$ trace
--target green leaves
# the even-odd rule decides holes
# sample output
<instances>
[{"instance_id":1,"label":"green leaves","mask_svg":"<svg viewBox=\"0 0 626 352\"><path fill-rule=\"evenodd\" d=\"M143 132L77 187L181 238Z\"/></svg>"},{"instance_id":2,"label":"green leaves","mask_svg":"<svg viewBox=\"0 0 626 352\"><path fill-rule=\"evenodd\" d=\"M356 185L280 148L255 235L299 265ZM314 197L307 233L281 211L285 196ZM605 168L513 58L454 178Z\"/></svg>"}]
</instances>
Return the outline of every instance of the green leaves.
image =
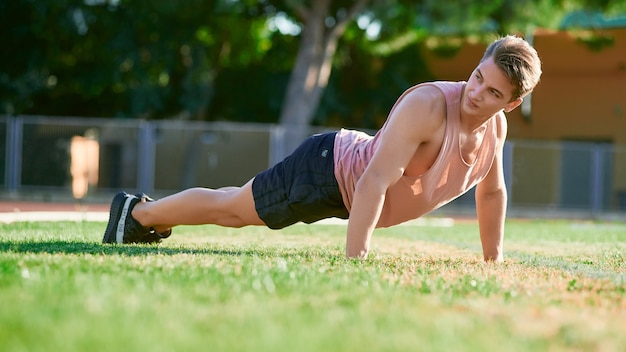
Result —
<instances>
[{"instance_id":1,"label":"green leaves","mask_svg":"<svg viewBox=\"0 0 626 352\"><path fill-rule=\"evenodd\" d=\"M294 67L302 30L284 34L269 25L279 19L300 27L303 9L320 2L272 0L188 0L184 1L74 0L45 1L11 0L0 3L0 40L3 50L0 60L0 113L74 116L163 118L177 116L200 119L222 119L243 121L276 122L281 110L287 78ZM623 14L626 9L623 1L593 0L499 0L495 1L469 0L450 2L431 0L371 0L348 26L340 41L333 62L334 75L320 104L313 104L317 112L314 123L374 128L380 125L371 114L384 116L393 100L386 98L372 103L372 98L389 94L396 96L411 83L430 79L426 67L414 67L409 70L425 72L407 73L406 57L419 57L419 44L428 39L431 47L447 55L452 55L464 39L483 40L491 39L494 33L530 33L537 27L558 28L565 15L578 10L604 11L607 15ZM328 12L321 23L327 30L347 16L354 0L331 0ZM340 78L359 76L368 83L389 79L399 85L398 90L389 91L387 82L362 86ZM580 39L592 48L602 48L611 44L599 35ZM385 76L379 78L380 66L385 68ZM240 101L259 99L246 106Z\"/></svg>"}]
</instances>

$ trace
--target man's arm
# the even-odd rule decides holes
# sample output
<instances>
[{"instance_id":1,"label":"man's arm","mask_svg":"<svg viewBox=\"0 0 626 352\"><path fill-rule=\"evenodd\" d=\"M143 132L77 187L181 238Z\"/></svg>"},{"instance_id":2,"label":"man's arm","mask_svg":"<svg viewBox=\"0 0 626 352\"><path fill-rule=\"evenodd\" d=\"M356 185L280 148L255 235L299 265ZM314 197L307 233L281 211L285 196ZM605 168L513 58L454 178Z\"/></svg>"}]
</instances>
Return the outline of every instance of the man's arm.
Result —
<instances>
[{"instance_id":1,"label":"man's arm","mask_svg":"<svg viewBox=\"0 0 626 352\"><path fill-rule=\"evenodd\" d=\"M507 192L504 178L503 167L503 149L507 131L506 120L503 116L496 116L495 118L499 119L498 126L498 144L496 154L491 168L485 179L477 185L475 196L480 235L483 251L485 261L492 261L499 262L503 261L503 248L504 230L507 202Z\"/></svg>"},{"instance_id":2,"label":"man's arm","mask_svg":"<svg viewBox=\"0 0 626 352\"><path fill-rule=\"evenodd\" d=\"M445 109L445 99L440 91L432 87L423 87L409 93L395 106L391 113L380 143L369 164L357 183L351 208L347 231L346 254L347 258L366 258L369 250L369 246L372 233L380 217L388 188L400 179L409 163L421 144L427 142L443 124L445 113L441 108Z\"/></svg>"}]
</instances>

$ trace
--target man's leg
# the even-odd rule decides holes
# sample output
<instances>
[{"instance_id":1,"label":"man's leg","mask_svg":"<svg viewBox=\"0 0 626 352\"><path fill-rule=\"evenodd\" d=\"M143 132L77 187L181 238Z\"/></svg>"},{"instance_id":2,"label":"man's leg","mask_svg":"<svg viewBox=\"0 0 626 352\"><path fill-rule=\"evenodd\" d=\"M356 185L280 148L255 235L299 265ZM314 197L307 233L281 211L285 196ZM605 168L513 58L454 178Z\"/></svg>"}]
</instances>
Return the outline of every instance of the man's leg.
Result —
<instances>
[{"instance_id":1,"label":"man's leg","mask_svg":"<svg viewBox=\"0 0 626 352\"><path fill-rule=\"evenodd\" d=\"M192 188L158 200L153 202L140 202L132 210L132 217L145 227L154 229L160 233L176 225L188 225L215 224L230 227L240 227L248 225L265 225L256 212L252 189L252 180L241 187L227 187L218 189Z\"/></svg>"}]
</instances>

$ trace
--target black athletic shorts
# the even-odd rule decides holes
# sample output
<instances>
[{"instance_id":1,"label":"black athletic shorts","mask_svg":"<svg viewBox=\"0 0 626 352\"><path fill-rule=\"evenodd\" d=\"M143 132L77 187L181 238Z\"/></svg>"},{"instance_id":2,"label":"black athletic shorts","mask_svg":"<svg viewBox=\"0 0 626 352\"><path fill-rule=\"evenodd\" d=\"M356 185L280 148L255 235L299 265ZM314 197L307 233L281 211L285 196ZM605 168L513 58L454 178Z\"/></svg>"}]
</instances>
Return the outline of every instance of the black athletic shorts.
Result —
<instances>
[{"instance_id":1,"label":"black athletic shorts","mask_svg":"<svg viewBox=\"0 0 626 352\"><path fill-rule=\"evenodd\" d=\"M326 218L335 217L347 219L349 214L343 202L339 187L334 174L334 162L333 151L336 132L311 136L302 143L292 154L276 165L258 174L253 180L252 189L256 210L259 216L269 228L278 229L288 226L300 221L310 223Z\"/></svg>"}]
</instances>

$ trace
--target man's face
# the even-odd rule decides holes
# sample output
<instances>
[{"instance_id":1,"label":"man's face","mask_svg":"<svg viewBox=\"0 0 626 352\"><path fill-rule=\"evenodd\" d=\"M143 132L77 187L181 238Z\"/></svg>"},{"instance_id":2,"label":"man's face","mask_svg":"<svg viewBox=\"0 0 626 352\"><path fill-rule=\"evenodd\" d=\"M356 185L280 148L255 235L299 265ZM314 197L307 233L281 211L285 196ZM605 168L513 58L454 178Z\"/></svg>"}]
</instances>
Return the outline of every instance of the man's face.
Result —
<instances>
[{"instance_id":1,"label":"man's face","mask_svg":"<svg viewBox=\"0 0 626 352\"><path fill-rule=\"evenodd\" d=\"M521 98L511 101L514 88L505 73L494 63L493 58L490 57L479 64L468 79L465 89L462 104L462 111L467 114L472 115L491 116L502 110L509 112L521 104Z\"/></svg>"}]
</instances>

